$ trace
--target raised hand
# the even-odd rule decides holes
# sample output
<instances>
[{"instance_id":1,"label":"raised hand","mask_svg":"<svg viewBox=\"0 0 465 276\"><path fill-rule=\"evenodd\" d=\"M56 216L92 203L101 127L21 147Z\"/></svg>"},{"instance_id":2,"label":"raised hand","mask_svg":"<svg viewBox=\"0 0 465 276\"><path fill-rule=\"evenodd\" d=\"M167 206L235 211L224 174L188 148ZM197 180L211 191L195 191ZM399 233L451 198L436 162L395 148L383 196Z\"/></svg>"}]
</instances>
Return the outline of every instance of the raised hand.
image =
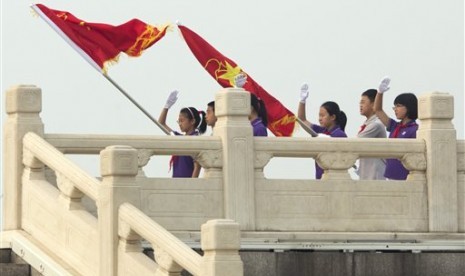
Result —
<instances>
[{"instance_id":1,"label":"raised hand","mask_svg":"<svg viewBox=\"0 0 465 276\"><path fill-rule=\"evenodd\" d=\"M241 73L237 75L236 75L234 80L235 82L235 87L240 88L242 88L245 84L247 80L247 76L245 74Z\"/></svg>"},{"instance_id":2,"label":"raised hand","mask_svg":"<svg viewBox=\"0 0 465 276\"><path fill-rule=\"evenodd\" d=\"M309 87L307 83L305 83L301 86L300 93L300 102L302 103L306 103L306 99L308 98L309 94Z\"/></svg>"},{"instance_id":3,"label":"raised hand","mask_svg":"<svg viewBox=\"0 0 465 276\"><path fill-rule=\"evenodd\" d=\"M385 76L381 81L378 88L378 93L382 94L390 89L390 81L391 81L389 77L387 76Z\"/></svg>"},{"instance_id":4,"label":"raised hand","mask_svg":"<svg viewBox=\"0 0 465 276\"><path fill-rule=\"evenodd\" d=\"M171 92L166 101L164 108L168 109L172 108L170 107L175 104L178 98L177 96L179 92L176 90L175 90Z\"/></svg>"}]
</instances>

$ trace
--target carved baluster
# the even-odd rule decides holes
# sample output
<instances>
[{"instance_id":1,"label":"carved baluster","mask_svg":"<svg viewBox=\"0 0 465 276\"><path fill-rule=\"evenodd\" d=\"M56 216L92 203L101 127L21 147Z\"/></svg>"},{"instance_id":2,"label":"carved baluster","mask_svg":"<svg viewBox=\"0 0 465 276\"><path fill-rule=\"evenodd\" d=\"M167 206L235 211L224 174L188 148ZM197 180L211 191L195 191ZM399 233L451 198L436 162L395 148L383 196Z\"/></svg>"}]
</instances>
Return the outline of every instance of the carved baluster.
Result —
<instances>
[{"instance_id":1,"label":"carved baluster","mask_svg":"<svg viewBox=\"0 0 465 276\"><path fill-rule=\"evenodd\" d=\"M124 221L120 220L119 221L118 229L119 241L119 247L122 251L123 252L143 252L143 248L141 244L141 240L142 240L141 236L132 230L129 224Z\"/></svg>"},{"instance_id":2,"label":"carved baluster","mask_svg":"<svg viewBox=\"0 0 465 276\"><path fill-rule=\"evenodd\" d=\"M194 156L194 159L199 163L201 167L205 170L204 175L205 178L222 178L223 176L222 172L223 160L223 155L221 150L205 150L200 152L197 156Z\"/></svg>"},{"instance_id":3,"label":"carved baluster","mask_svg":"<svg viewBox=\"0 0 465 276\"><path fill-rule=\"evenodd\" d=\"M147 165L150 160L152 155L153 155L153 151L145 149L139 149L138 152L138 173L136 177L139 178L145 178L146 176L143 168Z\"/></svg>"},{"instance_id":4,"label":"carved baluster","mask_svg":"<svg viewBox=\"0 0 465 276\"><path fill-rule=\"evenodd\" d=\"M127 270L130 270L124 262L126 253L131 252L138 252L142 253L143 249L141 243L141 237L135 232L131 228L129 224L124 221L119 220L118 229L119 240L118 249L118 271L119 275L125 275Z\"/></svg>"},{"instance_id":5,"label":"carved baluster","mask_svg":"<svg viewBox=\"0 0 465 276\"><path fill-rule=\"evenodd\" d=\"M255 174L255 178L264 178L264 171L263 173L264 168L269 162L273 156L272 155L271 153L265 152L256 152L255 157L254 164Z\"/></svg>"},{"instance_id":6,"label":"carved baluster","mask_svg":"<svg viewBox=\"0 0 465 276\"><path fill-rule=\"evenodd\" d=\"M45 180L44 168L44 164L38 159L28 150L24 150L23 153L23 163L25 167L24 170L23 176L23 180Z\"/></svg>"},{"instance_id":7,"label":"carved baluster","mask_svg":"<svg viewBox=\"0 0 465 276\"><path fill-rule=\"evenodd\" d=\"M402 163L407 170L409 170L409 174L407 178L407 180L416 180L425 181L426 179L425 170L426 172L426 159L424 154L416 153L409 153L404 155L402 159L401 158Z\"/></svg>"},{"instance_id":8,"label":"carved baluster","mask_svg":"<svg viewBox=\"0 0 465 276\"><path fill-rule=\"evenodd\" d=\"M83 204L82 206L81 201L84 195L79 189L77 189L69 179L60 173L56 173L57 179L57 186L61 193L60 194L59 201L69 210L77 210L84 209Z\"/></svg>"},{"instance_id":9,"label":"carved baluster","mask_svg":"<svg viewBox=\"0 0 465 276\"><path fill-rule=\"evenodd\" d=\"M359 157L357 154L345 152L338 152L334 153L319 153L315 159L319 166L323 168L324 172L322 176L322 180L346 180L351 179L348 170L354 165L356 161Z\"/></svg>"},{"instance_id":10,"label":"carved baluster","mask_svg":"<svg viewBox=\"0 0 465 276\"><path fill-rule=\"evenodd\" d=\"M180 265L175 262L172 257L159 247L155 244L152 244L152 245L154 252L154 256L155 260L158 265L157 271L156 271L155 275L160 276L180 276L183 269Z\"/></svg>"}]
</instances>

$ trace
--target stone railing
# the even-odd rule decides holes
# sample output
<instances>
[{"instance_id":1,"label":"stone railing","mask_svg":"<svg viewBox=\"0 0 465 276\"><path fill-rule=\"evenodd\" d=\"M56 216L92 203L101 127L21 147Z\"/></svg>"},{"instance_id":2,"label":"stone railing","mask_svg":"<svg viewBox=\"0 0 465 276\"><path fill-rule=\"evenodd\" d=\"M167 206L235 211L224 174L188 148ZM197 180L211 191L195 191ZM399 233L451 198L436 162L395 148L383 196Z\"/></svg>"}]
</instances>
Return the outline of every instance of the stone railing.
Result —
<instances>
[{"instance_id":1,"label":"stone railing","mask_svg":"<svg viewBox=\"0 0 465 276\"><path fill-rule=\"evenodd\" d=\"M135 183L138 170L137 151L129 146L109 146L100 152L102 182L89 176L66 158L63 154L40 137L32 132L25 135L23 141L23 159L24 169L22 185L22 229L28 233L47 250L63 258L72 269L84 275L177 275L185 268L194 275L243 275L243 267L238 252L240 245L240 236L239 225L231 220L210 220L202 226L202 249L205 253L202 258L189 247L130 204L140 205L139 186ZM84 207L80 199L85 195L96 201L98 218L89 213ZM142 253L141 236L154 247L156 264ZM45 179L45 165L57 175L57 189Z\"/></svg>"},{"instance_id":2,"label":"stone railing","mask_svg":"<svg viewBox=\"0 0 465 276\"><path fill-rule=\"evenodd\" d=\"M19 86L7 91L7 120L5 126L3 230L25 229L33 234L36 230L28 226L31 220L47 215L54 222L51 226L43 220L34 222L43 228L41 240L52 243L53 229L83 221L87 230L73 233L73 227L59 230L74 236L65 240L78 251L86 252L91 246L83 248L78 235L92 236L98 246L98 251L100 261L100 273L117 270L118 222L118 208L124 203L131 203L160 225L177 236L199 239L201 225L212 219L229 219L238 222L244 239L330 239L337 236L343 239L397 239L404 236L411 240L424 238L437 239L463 239L465 230L465 163L465 142L456 140L455 130L451 122L453 115L453 99L449 94L433 93L419 97L419 117L421 121L417 139L369 139L279 138L253 137L251 127L247 118L250 108L249 94L240 89L225 89L216 94L216 106L217 124L211 137L136 136L44 134L40 116L41 90L32 86ZM153 155L193 155L205 170L204 178L196 179L152 178L144 175L144 167ZM399 158L410 171L407 181L363 181L351 179L347 171L361 157ZM263 169L272 157L299 157L316 160L325 170L322 180L265 179ZM99 154L101 159L101 181L88 176L64 158L61 154ZM52 170L57 179L57 190L45 180L42 163ZM136 233L146 239L152 239L127 220L130 234L119 238L133 239ZM84 197L93 201L98 220L82 202ZM66 207L59 215L51 212L57 205ZM43 208L36 198L48 199ZM85 261L73 256L68 256L78 262Z\"/></svg>"},{"instance_id":3,"label":"stone railing","mask_svg":"<svg viewBox=\"0 0 465 276\"><path fill-rule=\"evenodd\" d=\"M184 268L194 275L243 275L243 265L238 253L240 246L240 236L239 225L230 220L211 220L201 226L201 247L205 255L201 256L185 244L181 242L173 235L132 205L125 203L120 207L119 218L119 233L120 237L119 254L119 265L121 271L128 270L127 274L138 275L147 275L151 272L157 271L158 275L179 275ZM141 238L149 242L154 250L155 260L157 265L142 253Z\"/></svg>"},{"instance_id":4,"label":"stone railing","mask_svg":"<svg viewBox=\"0 0 465 276\"><path fill-rule=\"evenodd\" d=\"M30 234L33 238L41 243L44 248L66 260L67 264L84 275L98 275L99 259L99 224L97 219L91 214L85 210L81 203L81 198L85 195L97 201L100 197L98 190L101 183L94 178L89 176L66 158L63 154L46 142L42 138L31 132L25 135L23 155L24 171L21 191L22 195L21 216L21 229ZM45 180L44 165L54 170L57 176L57 188Z\"/></svg>"}]
</instances>

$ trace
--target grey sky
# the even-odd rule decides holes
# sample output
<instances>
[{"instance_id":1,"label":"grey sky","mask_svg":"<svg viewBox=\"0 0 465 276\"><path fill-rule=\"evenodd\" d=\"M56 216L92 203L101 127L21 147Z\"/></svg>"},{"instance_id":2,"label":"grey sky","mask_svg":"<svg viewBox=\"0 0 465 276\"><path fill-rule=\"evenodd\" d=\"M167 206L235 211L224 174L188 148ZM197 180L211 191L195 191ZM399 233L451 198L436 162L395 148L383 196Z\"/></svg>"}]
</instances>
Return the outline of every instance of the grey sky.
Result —
<instances>
[{"instance_id":1,"label":"grey sky","mask_svg":"<svg viewBox=\"0 0 465 276\"><path fill-rule=\"evenodd\" d=\"M154 25L179 20L204 38L225 55L235 61L260 84L293 112L297 111L299 89L303 81L311 83L306 117L316 122L319 105L328 100L336 101L348 115L346 133L353 138L364 120L359 114L358 104L362 91L375 87L383 76L388 75L392 77L391 89L385 97L385 108L390 116L393 99L401 92L414 92L417 96L432 91L449 92L455 96L455 125L459 138L464 139L464 0L401 0L379 1L374 0L284 1L181 1L177 0L163 1L40 1L50 8L67 11L84 20L118 25L135 17ZM43 89L43 110L41 114L47 133L87 133L164 135L159 129L83 59L41 19L32 16L29 7L30 1L2 1L2 79L2 118L4 118L4 92L8 87L19 84L35 84ZM123 56L118 64L110 68L109 75L116 81L156 118L170 91L176 89L180 91L179 99L168 115L168 123L174 127L179 109L185 106L196 106L204 110L220 87L200 66L175 29L137 59ZM314 178L314 162L307 159L272 160L265 172L269 178ZM154 159L150 164L149 175L168 176L168 157ZM88 171L99 172L94 158ZM300 129L294 136L309 136ZM75 158L79 162L84 163L83 158Z\"/></svg>"}]
</instances>

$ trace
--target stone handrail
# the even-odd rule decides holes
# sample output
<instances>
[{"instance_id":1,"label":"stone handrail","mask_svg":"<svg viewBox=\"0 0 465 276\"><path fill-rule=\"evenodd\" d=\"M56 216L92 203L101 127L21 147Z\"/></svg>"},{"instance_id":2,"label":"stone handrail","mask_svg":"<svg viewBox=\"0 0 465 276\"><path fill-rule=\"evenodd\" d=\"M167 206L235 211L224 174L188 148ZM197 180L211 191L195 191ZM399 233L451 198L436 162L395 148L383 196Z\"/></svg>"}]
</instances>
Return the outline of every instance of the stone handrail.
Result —
<instances>
[{"instance_id":1,"label":"stone handrail","mask_svg":"<svg viewBox=\"0 0 465 276\"><path fill-rule=\"evenodd\" d=\"M69 154L97 154L106 147L112 145L127 145L137 149L149 149L153 155L165 155L196 154L200 151L205 150L221 150L221 141L219 137L203 136L189 136L185 137L175 136L159 136L137 135L98 135L88 134L84 135L76 134L45 134L43 138L62 152ZM186 143L186 138L192 140Z\"/></svg>"},{"instance_id":2,"label":"stone handrail","mask_svg":"<svg viewBox=\"0 0 465 276\"><path fill-rule=\"evenodd\" d=\"M200 275L201 267L201 261L202 257L192 249L158 224L132 205L125 203L119 207L120 234L119 235L124 237L126 240L129 235L130 231L121 225L125 225L138 234L153 245L155 245L168 254L177 263L190 272L195 275Z\"/></svg>"},{"instance_id":3,"label":"stone handrail","mask_svg":"<svg viewBox=\"0 0 465 276\"><path fill-rule=\"evenodd\" d=\"M139 174L144 176L143 167L147 165L151 157L155 155L189 155L196 156L196 159L206 170L215 168L219 172L222 162L221 154L222 146L220 137L204 136L189 136L185 137L175 136L168 136L112 135L90 135L68 134L45 134L44 137L48 142L65 154L97 154L106 147L112 145L128 145L138 150L138 158ZM206 171L206 175L214 176L214 171Z\"/></svg>"},{"instance_id":4,"label":"stone handrail","mask_svg":"<svg viewBox=\"0 0 465 276\"><path fill-rule=\"evenodd\" d=\"M217 275L226 276L238 276L243 275L243 265L238 252L240 248L240 235L239 225L232 220L222 219L211 220L202 225L201 232L202 249L205 256L201 256L169 232L152 220L146 215L135 207L128 203L123 203L119 209L119 213L120 261L124 262L123 258L125 253L133 253L141 250L141 248L137 249L137 244L143 238L152 244L156 261L158 266L156 275L179 275L183 268L187 270L194 275L211 276ZM141 271L146 271L141 264L142 268ZM136 275L138 271L133 271Z\"/></svg>"},{"instance_id":5,"label":"stone handrail","mask_svg":"<svg viewBox=\"0 0 465 276\"><path fill-rule=\"evenodd\" d=\"M34 158L38 159L53 170L59 175L68 179L82 192L94 200L98 200L98 187L99 181L96 179L90 176L84 171L68 159L59 151L35 133L29 132L24 137L23 141L25 150L30 152Z\"/></svg>"},{"instance_id":6,"label":"stone handrail","mask_svg":"<svg viewBox=\"0 0 465 276\"><path fill-rule=\"evenodd\" d=\"M395 140L391 139L369 138L360 139L356 138L332 139L322 138L278 137L280 138L271 137L266 139L259 138L255 138L255 149L258 151L270 152L275 157L301 157L316 156L321 153L333 153L338 151L351 154L355 154L359 157L402 158L406 153L403 147L408 146L409 150L408 153L413 153L424 154L426 149L423 141L415 139L401 139Z\"/></svg>"},{"instance_id":7,"label":"stone handrail","mask_svg":"<svg viewBox=\"0 0 465 276\"><path fill-rule=\"evenodd\" d=\"M396 158L402 161L405 167L412 171L408 180L418 179L418 172L423 172L426 168L426 149L425 142L420 139L390 139L368 138L364 139L354 138L335 139L319 138L298 138L281 137L277 138L254 138L254 145L256 152L256 156L254 165L255 169L262 169L269 161L273 157L313 157L325 171L326 176L323 176L323 180L328 179L347 179L350 177L343 171L352 167L358 158ZM334 171L339 171L339 176L334 176ZM404 150L408 148L407 152Z\"/></svg>"}]
</instances>

